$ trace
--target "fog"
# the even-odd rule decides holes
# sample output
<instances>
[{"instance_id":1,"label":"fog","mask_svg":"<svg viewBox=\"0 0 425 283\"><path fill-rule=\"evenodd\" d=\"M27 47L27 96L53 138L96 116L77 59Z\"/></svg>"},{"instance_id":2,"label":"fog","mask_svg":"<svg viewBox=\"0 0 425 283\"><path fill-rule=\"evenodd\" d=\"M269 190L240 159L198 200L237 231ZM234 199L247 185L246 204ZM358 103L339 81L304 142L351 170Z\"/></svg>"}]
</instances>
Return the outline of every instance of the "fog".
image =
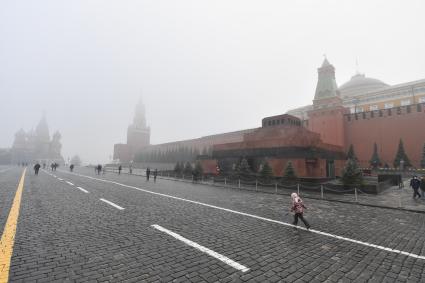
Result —
<instances>
[{"instance_id":1,"label":"fog","mask_svg":"<svg viewBox=\"0 0 425 283\"><path fill-rule=\"evenodd\" d=\"M141 95L146 107L148 124L151 128L151 143L155 144L260 126L262 117L283 113L292 108L312 103L317 78L317 69L323 60L323 53L335 67L338 85L344 83L356 72L356 57L361 72L390 84L395 84L425 78L425 25L423 19L425 1L201 1L86 1L20 1L1 1L0 13L0 148L11 147L15 132L22 128L29 130L35 127L45 110L51 133L57 129L62 133L62 154L65 159L77 154L86 162L107 162L112 155L114 143L125 142L127 126L131 123L135 105Z\"/></svg>"}]
</instances>

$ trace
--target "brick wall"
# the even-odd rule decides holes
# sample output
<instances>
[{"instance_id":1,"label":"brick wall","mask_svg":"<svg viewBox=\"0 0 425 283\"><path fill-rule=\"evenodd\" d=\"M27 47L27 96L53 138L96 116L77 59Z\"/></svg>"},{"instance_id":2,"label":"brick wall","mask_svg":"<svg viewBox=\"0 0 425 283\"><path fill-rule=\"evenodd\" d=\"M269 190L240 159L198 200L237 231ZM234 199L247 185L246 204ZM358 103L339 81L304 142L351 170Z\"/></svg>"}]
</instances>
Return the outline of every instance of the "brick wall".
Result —
<instances>
[{"instance_id":1,"label":"brick wall","mask_svg":"<svg viewBox=\"0 0 425 283\"><path fill-rule=\"evenodd\" d=\"M393 162L397 151L400 138L403 140L405 150L413 166L419 167L422 154L423 146L425 142L425 103L409 106L397 107L389 109L345 115L344 120L346 145L345 148L347 150L351 142L352 143L361 165L365 167L369 166L369 161L372 155L374 142L377 142L379 156L383 164L387 163L392 167Z\"/></svg>"}]
</instances>

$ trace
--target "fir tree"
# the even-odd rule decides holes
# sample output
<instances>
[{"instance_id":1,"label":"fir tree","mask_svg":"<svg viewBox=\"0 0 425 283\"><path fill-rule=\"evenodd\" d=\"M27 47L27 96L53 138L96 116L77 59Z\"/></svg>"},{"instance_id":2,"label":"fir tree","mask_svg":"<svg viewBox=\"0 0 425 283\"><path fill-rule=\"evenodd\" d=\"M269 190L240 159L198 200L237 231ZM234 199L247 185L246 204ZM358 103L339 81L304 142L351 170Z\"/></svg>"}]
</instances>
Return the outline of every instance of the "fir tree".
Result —
<instances>
[{"instance_id":1,"label":"fir tree","mask_svg":"<svg viewBox=\"0 0 425 283\"><path fill-rule=\"evenodd\" d=\"M248 163L248 161L244 158L243 158L240 163L237 169L238 173L242 175L247 175L251 173L251 169Z\"/></svg>"},{"instance_id":2,"label":"fir tree","mask_svg":"<svg viewBox=\"0 0 425 283\"><path fill-rule=\"evenodd\" d=\"M184 167L184 171L183 171L185 175L191 175L193 170L192 165L191 166L190 162L186 162L186 163Z\"/></svg>"},{"instance_id":3,"label":"fir tree","mask_svg":"<svg viewBox=\"0 0 425 283\"><path fill-rule=\"evenodd\" d=\"M348 159L342 173L342 181L344 185L361 185L363 180L363 177L362 172L358 166L356 160L352 159Z\"/></svg>"},{"instance_id":4,"label":"fir tree","mask_svg":"<svg viewBox=\"0 0 425 283\"><path fill-rule=\"evenodd\" d=\"M203 169L201 164L200 161L196 161L194 170L194 174L196 178L197 178L203 175Z\"/></svg>"},{"instance_id":5,"label":"fir tree","mask_svg":"<svg viewBox=\"0 0 425 283\"><path fill-rule=\"evenodd\" d=\"M423 149L421 163L420 161L421 168L425 168L425 145L424 143Z\"/></svg>"},{"instance_id":6,"label":"fir tree","mask_svg":"<svg viewBox=\"0 0 425 283\"><path fill-rule=\"evenodd\" d=\"M290 180L294 180L298 177L297 176L295 172L294 168L291 161L288 161L287 166L285 169L283 176L285 179Z\"/></svg>"},{"instance_id":7,"label":"fir tree","mask_svg":"<svg viewBox=\"0 0 425 283\"><path fill-rule=\"evenodd\" d=\"M370 161L369 161L371 166L374 168L376 168L381 165L381 163L378 153L377 145L378 144L374 143L374 148L372 156Z\"/></svg>"},{"instance_id":8,"label":"fir tree","mask_svg":"<svg viewBox=\"0 0 425 283\"><path fill-rule=\"evenodd\" d=\"M272 169L268 163L269 162L265 162L263 165L261 172L261 176L265 179L270 179L273 175Z\"/></svg>"},{"instance_id":9,"label":"fir tree","mask_svg":"<svg viewBox=\"0 0 425 283\"><path fill-rule=\"evenodd\" d=\"M179 174L180 172L181 174L182 168L179 162L177 162L174 169L174 172Z\"/></svg>"},{"instance_id":10,"label":"fir tree","mask_svg":"<svg viewBox=\"0 0 425 283\"><path fill-rule=\"evenodd\" d=\"M404 167L411 167L411 164L409 159L405 152L403 142L401 138L400 140L397 153L395 158L393 164L395 168L400 167L400 161L403 160L404 162Z\"/></svg>"},{"instance_id":11,"label":"fir tree","mask_svg":"<svg viewBox=\"0 0 425 283\"><path fill-rule=\"evenodd\" d=\"M352 159L356 161L358 160L355 154L354 148L352 144L351 143L348 151L347 154L347 160L350 159Z\"/></svg>"}]
</instances>

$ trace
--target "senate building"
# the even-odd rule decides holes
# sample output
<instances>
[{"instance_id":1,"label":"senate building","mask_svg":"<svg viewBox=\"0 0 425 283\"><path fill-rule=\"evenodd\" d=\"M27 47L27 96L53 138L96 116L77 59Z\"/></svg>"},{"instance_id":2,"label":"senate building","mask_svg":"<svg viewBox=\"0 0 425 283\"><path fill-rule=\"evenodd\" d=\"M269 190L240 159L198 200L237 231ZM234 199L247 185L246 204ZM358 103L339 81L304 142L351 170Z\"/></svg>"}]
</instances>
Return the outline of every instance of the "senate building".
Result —
<instances>
[{"instance_id":1,"label":"senate building","mask_svg":"<svg viewBox=\"0 0 425 283\"><path fill-rule=\"evenodd\" d=\"M154 145L149 144L150 130L146 125L143 106L137 105L134 123L128 129L127 144L115 144L114 158L123 163L134 161L138 154L143 160L147 155L152 162L175 162L176 160L166 158L182 148L197 153L208 153L208 160L203 159L204 164L238 163L243 158L247 159L255 172L264 161L270 163L274 176L281 176L286 165L291 161L299 177L331 177L340 176L345 163L348 147L353 146L361 167L370 167L370 161L375 149L380 159L380 166L397 167L394 161L401 140L412 167L419 168L424 164L423 155L425 140L425 79L421 80L390 85L378 79L368 77L358 71L349 81L337 86L335 67L325 58L318 70L317 88L312 93L312 104L293 109L283 114L262 119L258 128L247 129L186 140ZM213 166L204 170L209 171Z\"/></svg>"}]
</instances>

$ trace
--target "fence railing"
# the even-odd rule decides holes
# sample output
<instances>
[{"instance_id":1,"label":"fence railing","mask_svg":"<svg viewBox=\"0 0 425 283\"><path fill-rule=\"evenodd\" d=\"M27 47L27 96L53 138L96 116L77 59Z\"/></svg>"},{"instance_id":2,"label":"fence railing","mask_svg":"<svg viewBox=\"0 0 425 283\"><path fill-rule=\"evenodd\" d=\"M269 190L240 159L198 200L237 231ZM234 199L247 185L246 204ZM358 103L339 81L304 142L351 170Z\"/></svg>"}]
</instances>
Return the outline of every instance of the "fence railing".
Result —
<instances>
[{"instance_id":1,"label":"fence railing","mask_svg":"<svg viewBox=\"0 0 425 283\"><path fill-rule=\"evenodd\" d=\"M191 174L180 174L169 171L158 171L157 178L177 181L197 183L202 184L225 188L281 195L289 195L296 191L300 196L309 198L340 201L354 203L378 205L386 207L401 208L411 207L409 201L412 198L408 192L409 198L405 198L406 190L398 187L392 187L390 192L392 199L387 199L381 202L376 200L377 196L365 191L360 187L353 187L342 189L336 189L325 184L320 184L296 182L285 182L278 180L267 181L255 178L232 178L221 176L202 176L196 177ZM145 170L133 169L131 174L137 176L146 177ZM106 168L106 172L118 172L117 168ZM121 173L130 175L129 168L124 168ZM151 178L154 176L151 170Z\"/></svg>"}]
</instances>

